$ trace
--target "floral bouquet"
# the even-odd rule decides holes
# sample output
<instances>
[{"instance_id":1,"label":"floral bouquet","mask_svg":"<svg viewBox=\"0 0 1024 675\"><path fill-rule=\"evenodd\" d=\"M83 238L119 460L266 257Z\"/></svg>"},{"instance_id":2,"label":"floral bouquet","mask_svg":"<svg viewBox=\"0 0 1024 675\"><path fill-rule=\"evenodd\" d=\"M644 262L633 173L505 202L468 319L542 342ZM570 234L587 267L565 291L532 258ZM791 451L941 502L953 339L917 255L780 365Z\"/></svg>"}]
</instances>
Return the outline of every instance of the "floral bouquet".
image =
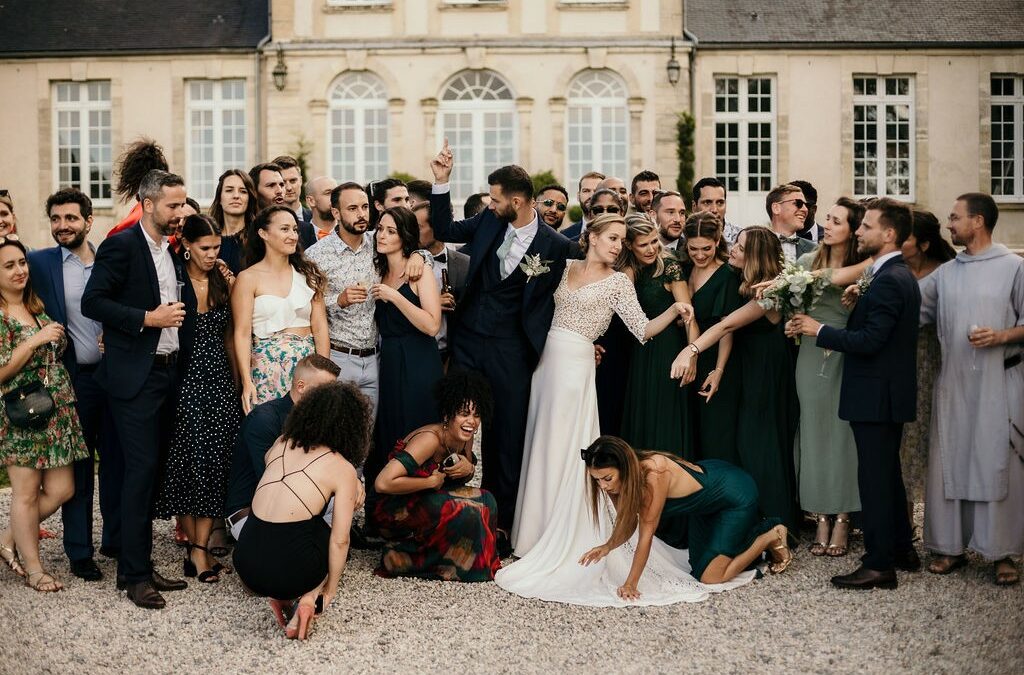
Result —
<instances>
[{"instance_id":1,"label":"floral bouquet","mask_svg":"<svg viewBox=\"0 0 1024 675\"><path fill-rule=\"evenodd\" d=\"M761 308L769 311L773 310L781 313L784 322L796 314L806 314L815 306L830 282L824 277L815 275L798 264L785 262L782 271L763 292L757 302ZM796 343L800 345L800 337L796 336Z\"/></svg>"}]
</instances>

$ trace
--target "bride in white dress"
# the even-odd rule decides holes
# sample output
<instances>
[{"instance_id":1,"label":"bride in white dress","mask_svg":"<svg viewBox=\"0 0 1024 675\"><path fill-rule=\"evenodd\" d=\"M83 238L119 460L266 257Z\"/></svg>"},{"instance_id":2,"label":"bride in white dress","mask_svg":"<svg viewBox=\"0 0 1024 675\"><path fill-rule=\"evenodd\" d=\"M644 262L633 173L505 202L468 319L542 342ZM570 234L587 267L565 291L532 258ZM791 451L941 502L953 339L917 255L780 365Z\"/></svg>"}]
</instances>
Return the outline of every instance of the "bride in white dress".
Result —
<instances>
[{"instance_id":1,"label":"bride in white dress","mask_svg":"<svg viewBox=\"0 0 1024 675\"><path fill-rule=\"evenodd\" d=\"M605 497L598 524L593 521L586 506L586 470L579 453L600 435L595 384L594 341L608 328L613 313L618 314L629 331L642 343L658 334L679 318L691 319L692 307L678 302L653 320L648 320L638 301L631 280L612 267L621 252L626 229L623 218L608 214L590 222L582 246L586 260L569 262L554 296L555 310L546 344L532 381L523 463L511 543L519 560L497 572L496 584L518 595L582 605L617 606L628 604L616 594L631 564L635 540L621 546L599 563L585 568L577 562L587 551L608 539L615 514ZM636 604L661 604L704 600L709 592L748 582L754 573L745 573L729 584L706 586L690 577L686 551L675 550L656 539L640 586L641 598Z\"/></svg>"}]
</instances>

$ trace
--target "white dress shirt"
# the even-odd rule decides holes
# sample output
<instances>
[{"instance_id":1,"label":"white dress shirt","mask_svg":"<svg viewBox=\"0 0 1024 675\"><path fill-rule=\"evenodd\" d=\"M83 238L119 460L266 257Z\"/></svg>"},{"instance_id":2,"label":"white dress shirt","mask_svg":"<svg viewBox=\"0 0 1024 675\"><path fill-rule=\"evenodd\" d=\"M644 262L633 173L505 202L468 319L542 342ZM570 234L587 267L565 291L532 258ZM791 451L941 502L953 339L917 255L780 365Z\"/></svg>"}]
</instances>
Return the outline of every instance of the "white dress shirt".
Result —
<instances>
[{"instance_id":1,"label":"white dress shirt","mask_svg":"<svg viewBox=\"0 0 1024 675\"><path fill-rule=\"evenodd\" d=\"M534 216L530 223L517 229L508 223L504 237L508 237L510 233L514 233L515 237L512 242L511 247L503 262L504 271L506 277L512 274L523 259L538 231L539 227L538 218L534 210Z\"/></svg>"},{"instance_id":2,"label":"white dress shirt","mask_svg":"<svg viewBox=\"0 0 1024 675\"><path fill-rule=\"evenodd\" d=\"M160 237L159 243L153 240L143 226L142 229L157 273L161 304L178 302L178 281L173 263L169 251L169 243L167 237ZM157 354L168 354L178 351L179 347L178 328L163 328L161 332L156 351Z\"/></svg>"}]
</instances>

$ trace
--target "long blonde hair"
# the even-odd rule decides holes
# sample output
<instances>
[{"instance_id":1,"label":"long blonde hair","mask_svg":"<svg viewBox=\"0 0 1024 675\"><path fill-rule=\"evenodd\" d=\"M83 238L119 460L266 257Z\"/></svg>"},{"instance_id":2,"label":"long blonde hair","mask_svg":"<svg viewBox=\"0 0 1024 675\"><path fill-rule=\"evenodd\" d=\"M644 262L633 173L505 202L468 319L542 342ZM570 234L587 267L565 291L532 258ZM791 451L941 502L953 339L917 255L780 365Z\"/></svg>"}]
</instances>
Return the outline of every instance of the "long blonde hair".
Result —
<instances>
[{"instance_id":1,"label":"long blonde hair","mask_svg":"<svg viewBox=\"0 0 1024 675\"><path fill-rule=\"evenodd\" d=\"M761 226L755 226L744 229L745 241L743 245L744 261L742 273L742 281L739 289L741 294L746 297L752 297L754 293L752 287L760 283L775 278L782 270L783 254L780 241L777 235L769 229Z\"/></svg>"}]
</instances>

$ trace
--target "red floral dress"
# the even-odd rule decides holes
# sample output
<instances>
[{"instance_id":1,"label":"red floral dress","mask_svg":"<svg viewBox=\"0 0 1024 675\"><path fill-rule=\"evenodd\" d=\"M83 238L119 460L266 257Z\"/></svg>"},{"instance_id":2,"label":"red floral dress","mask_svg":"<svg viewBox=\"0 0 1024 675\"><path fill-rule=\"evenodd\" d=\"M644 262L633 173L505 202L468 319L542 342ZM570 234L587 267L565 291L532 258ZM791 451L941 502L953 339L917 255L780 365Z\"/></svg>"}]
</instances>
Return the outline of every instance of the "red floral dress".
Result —
<instances>
[{"instance_id":1,"label":"red floral dress","mask_svg":"<svg viewBox=\"0 0 1024 675\"><path fill-rule=\"evenodd\" d=\"M385 541L381 562L374 573L383 577L411 576L420 578L472 582L492 581L501 564L496 551L496 501L490 492L476 488L444 484L442 488L401 495L379 495L373 510L373 518L380 534ZM432 458L421 465L405 450L406 440L400 440L388 457L402 463L410 477L429 477L440 465Z\"/></svg>"}]
</instances>

